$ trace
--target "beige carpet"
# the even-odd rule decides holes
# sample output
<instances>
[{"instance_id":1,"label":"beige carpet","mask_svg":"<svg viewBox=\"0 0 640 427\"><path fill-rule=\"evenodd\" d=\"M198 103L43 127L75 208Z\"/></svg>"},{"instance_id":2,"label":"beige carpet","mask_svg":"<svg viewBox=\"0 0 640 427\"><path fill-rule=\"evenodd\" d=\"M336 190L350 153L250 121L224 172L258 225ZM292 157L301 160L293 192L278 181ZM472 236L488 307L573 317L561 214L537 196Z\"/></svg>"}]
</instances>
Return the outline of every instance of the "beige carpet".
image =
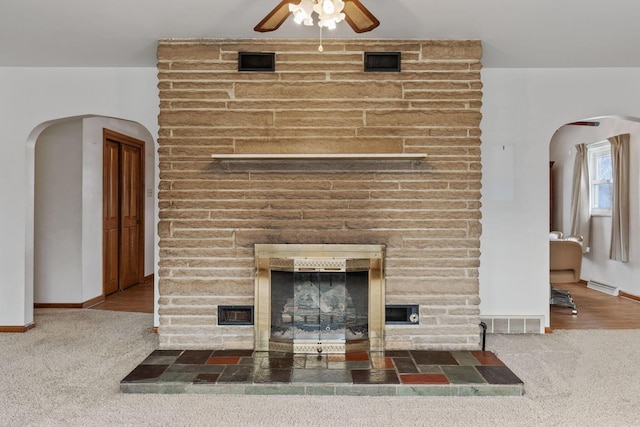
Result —
<instances>
[{"instance_id":1,"label":"beige carpet","mask_svg":"<svg viewBox=\"0 0 640 427\"><path fill-rule=\"evenodd\" d=\"M640 330L558 331L548 335L488 335L487 349L496 353L525 383L525 397L343 397L175 395L140 395L119 393L119 381L157 347L157 336L151 333L152 315L90 310L38 309L36 313L36 328L24 334L0 334L0 426L218 426L262 425L267 426L527 426L640 426Z\"/></svg>"}]
</instances>

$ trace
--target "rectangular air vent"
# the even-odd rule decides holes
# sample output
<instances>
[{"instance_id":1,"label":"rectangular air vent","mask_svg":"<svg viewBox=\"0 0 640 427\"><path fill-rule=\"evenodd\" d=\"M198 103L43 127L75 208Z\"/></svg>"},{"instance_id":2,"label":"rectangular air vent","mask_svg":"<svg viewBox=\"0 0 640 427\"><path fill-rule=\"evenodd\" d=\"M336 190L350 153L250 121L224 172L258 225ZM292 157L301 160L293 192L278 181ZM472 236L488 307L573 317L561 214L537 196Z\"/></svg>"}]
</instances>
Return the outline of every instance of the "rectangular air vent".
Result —
<instances>
[{"instance_id":1,"label":"rectangular air vent","mask_svg":"<svg viewBox=\"0 0 640 427\"><path fill-rule=\"evenodd\" d=\"M365 52L364 57L364 72L400 72L401 66L401 52Z\"/></svg>"},{"instance_id":2,"label":"rectangular air vent","mask_svg":"<svg viewBox=\"0 0 640 427\"><path fill-rule=\"evenodd\" d=\"M218 325L253 325L254 321L254 306L218 306Z\"/></svg>"},{"instance_id":3,"label":"rectangular air vent","mask_svg":"<svg viewBox=\"0 0 640 427\"><path fill-rule=\"evenodd\" d=\"M275 53L261 52L238 52L238 71L270 72L275 71Z\"/></svg>"},{"instance_id":4,"label":"rectangular air vent","mask_svg":"<svg viewBox=\"0 0 640 427\"><path fill-rule=\"evenodd\" d=\"M385 305L385 324L419 324L419 305Z\"/></svg>"}]
</instances>

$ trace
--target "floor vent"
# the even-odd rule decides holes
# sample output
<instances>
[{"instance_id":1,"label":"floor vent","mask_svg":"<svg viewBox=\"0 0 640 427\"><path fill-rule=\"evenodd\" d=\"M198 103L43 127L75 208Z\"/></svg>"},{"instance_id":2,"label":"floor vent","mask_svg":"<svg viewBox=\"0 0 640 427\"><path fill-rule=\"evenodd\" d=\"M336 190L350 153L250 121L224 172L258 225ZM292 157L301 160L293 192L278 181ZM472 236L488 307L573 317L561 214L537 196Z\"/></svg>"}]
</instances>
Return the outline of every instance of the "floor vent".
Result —
<instances>
[{"instance_id":1,"label":"floor vent","mask_svg":"<svg viewBox=\"0 0 640 427\"><path fill-rule=\"evenodd\" d=\"M515 315L509 315L505 316L497 316L485 317L483 316L479 319L487 325L487 333L492 334L540 334L544 333L544 316L538 316L532 317Z\"/></svg>"},{"instance_id":2,"label":"floor vent","mask_svg":"<svg viewBox=\"0 0 640 427\"><path fill-rule=\"evenodd\" d=\"M597 281L589 280L587 287L591 289L595 290L614 296L618 296L619 292L619 290L617 287L599 282Z\"/></svg>"}]
</instances>

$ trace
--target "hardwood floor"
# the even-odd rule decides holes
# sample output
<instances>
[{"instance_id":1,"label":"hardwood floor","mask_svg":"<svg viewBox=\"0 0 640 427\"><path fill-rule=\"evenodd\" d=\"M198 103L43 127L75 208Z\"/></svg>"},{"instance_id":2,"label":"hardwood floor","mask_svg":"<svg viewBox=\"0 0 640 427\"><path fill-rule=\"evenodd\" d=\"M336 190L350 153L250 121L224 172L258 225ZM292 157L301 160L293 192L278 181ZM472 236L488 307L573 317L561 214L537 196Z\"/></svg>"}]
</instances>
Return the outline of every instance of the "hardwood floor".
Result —
<instances>
[{"instance_id":1,"label":"hardwood floor","mask_svg":"<svg viewBox=\"0 0 640 427\"><path fill-rule=\"evenodd\" d=\"M154 303L154 285L153 280L149 280L143 283L135 285L123 291L114 293L107 296L105 301L92 307L92 309L131 312L153 313Z\"/></svg>"},{"instance_id":2,"label":"hardwood floor","mask_svg":"<svg viewBox=\"0 0 640 427\"><path fill-rule=\"evenodd\" d=\"M578 314L574 316L569 308L552 305L550 309L550 325L552 330L557 329L640 329L640 302L619 296L615 297L588 288L583 284L576 283L553 286L556 288L570 291L578 310Z\"/></svg>"}]
</instances>

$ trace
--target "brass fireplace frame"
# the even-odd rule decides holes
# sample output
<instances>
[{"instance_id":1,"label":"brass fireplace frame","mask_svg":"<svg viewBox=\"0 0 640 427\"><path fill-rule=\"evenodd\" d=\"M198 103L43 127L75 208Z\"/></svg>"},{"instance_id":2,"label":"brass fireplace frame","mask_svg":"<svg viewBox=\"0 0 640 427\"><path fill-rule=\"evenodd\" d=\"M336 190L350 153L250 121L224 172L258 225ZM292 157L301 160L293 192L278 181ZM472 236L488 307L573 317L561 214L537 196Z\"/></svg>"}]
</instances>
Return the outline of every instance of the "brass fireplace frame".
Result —
<instances>
[{"instance_id":1,"label":"brass fireplace frame","mask_svg":"<svg viewBox=\"0 0 640 427\"><path fill-rule=\"evenodd\" d=\"M384 351L385 295L384 262L384 245L319 244L255 244L255 290L254 313L254 351L271 351L311 352L306 345L287 348L280 343L271 342L271 273L272 267L284 264L305 263L323 265L330 265L336 262L357 262L361 267L364 260L368 262L369 279L368 296L368 348L354 347L354 350ZM327 342L320 345L314 344L313 349L327 353L343 353L350 350L336 342Z\"/></svg>"}]
</instances>

